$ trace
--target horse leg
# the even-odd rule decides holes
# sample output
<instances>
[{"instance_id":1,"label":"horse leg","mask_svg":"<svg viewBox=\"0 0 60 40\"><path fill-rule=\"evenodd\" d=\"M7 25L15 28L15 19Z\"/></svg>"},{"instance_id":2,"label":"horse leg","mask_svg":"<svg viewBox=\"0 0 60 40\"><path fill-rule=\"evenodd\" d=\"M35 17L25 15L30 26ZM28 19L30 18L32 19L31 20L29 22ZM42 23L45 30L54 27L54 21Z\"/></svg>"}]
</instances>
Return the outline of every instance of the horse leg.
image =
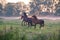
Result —
<instances>
[{"instance_id":1,"label":"horse leg","mask_svg":"<svg viewBox=\"0 0 60 40\"><path fill-rule=\"evenodd\" d=\"M44 24L40 24L40 28L44 27Z\"/></svg>"},{"instance_id":2,"label":"horse leg","mask_svg":"<svg viewBox=\"0 0 60 40\"><path fill-rule=\"evenodd\" d=\"M41 25L44 27L44 24Z\"/></svg>"},{"instance_id":3,"label":"horse leg","mask_svg":"<svg viewBox=\"0 0 60 40\"><path fill-rule=\"evenodd\" d=\"M40 29L42 26L42 24L40 24Z\"/></svg>"},{"instance_id":4,"label":"horse leg","mask_svg":"<svg viewBox=\"0 0 60 40\"><path fill-rule=\"evenodd\" d=\"M23 23L24 27L25 25L25 20Z\"/></svg>"},{"instance_id":5,"label":"horse leg","mask_svg":"<svg viewBox=\"0 0 60 40\"><path fill-rule=\"evenodd\" d=\"M34 28L36 28L36 24L35 23Z\"/></svg>"},{"instance_id":6,"label":"horse leg","mask_svg":"<svg viewBox=\"0 0 60 40\"><path fill-rule=\"evenodd\" d=\"M26 24L27 26L27 21Z\"/></svg>"},{"instance_id":7,"label":"horse leg","mask_svg":"<svg viewBox=\"0 0 60 40\"><path fill-rule=\"evenodd\" d=\"M32 24L32 20L30 23L30 26L34 26Z\"/></svg>"},{"instance_id":8,"label":"horse leg","mask_svg":"<svg viewBox=\"0 0 60 40\"><path fill-rule=\"evenodd\" d=\"M23 27L23 22L25 21L22 21L21 24Z\"/></svg>"},{"instance_id":9,"label":"horse leg","mask_svg":"<svg viewBox=\"0 0 60 40\"><path fill-rule=\"evenodd\" d=\"M42 23L41 26L44 27L44 23Z\"/></svg>"},{"instance_id":10,"label":"horse leg","mask_svg":"<svg viewBox=\"0 0 60 40\"><path fill-rule=\"evenodd\" d=\"M28 26L32 26L32 21L31 20L28 22Z\"/></svg>"},{"instance_id":11,"label":"horse leg","mask_svg":"<svg viewBox=\"0 0 60 40\"><path fill-rule=\"evenodd\" d=\"M28 23L28 28L29 26L29 21Z\"/></svg>"},{"instance_id":12,"label":"horse leg","mask_svg":"<svg viewBox=\"0 0 60 40\"><path fill-rule=\"evenodd\" d=\"M28 22L23 22L26 24L24 24L26 27L27 23Z\"/></svg>"},{"instance_id":13,"label":"horse leg","mask_svg":"<svg viewBox=\"0 0 60 40\"><path fill-rule=\"evenodd\" d=\"M40 23L40 27L41 29L41 25Z\"/></svg>"},{"instance_id":14,"label":"horse leg","mask_svg":"<svg viewBox=\"0 0 60 40\"><path fill-rule=\"evenodd\" d=\"M43 20L42 26L44 27L44 22Z\"/></svg>"}]
</instances>

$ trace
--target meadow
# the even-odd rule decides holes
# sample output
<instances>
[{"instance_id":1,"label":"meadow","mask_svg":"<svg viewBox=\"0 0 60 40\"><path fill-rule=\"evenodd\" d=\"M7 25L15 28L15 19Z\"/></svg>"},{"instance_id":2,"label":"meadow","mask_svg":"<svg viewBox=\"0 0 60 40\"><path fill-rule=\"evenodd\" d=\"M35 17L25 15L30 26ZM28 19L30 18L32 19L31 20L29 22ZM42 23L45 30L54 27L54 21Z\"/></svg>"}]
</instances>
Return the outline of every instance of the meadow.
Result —
<instances>
[{"instance_id":1,"label":"meadow","mask_svg":"<svg viewBox=\"0 0 60 40\"><path fill-rule=\"evenodd\" d=\"M0 40L60 40L60 20L49 20L45 19L44 22L45 20L45 24L44 28L42 28L40 29L38 24L36 27L36 29L34 29L34 26L28 27L27 25L23 26L21 24L21 20L15 19L17 20L10 20L0 19Z\"/></svg>"}]
</instances>

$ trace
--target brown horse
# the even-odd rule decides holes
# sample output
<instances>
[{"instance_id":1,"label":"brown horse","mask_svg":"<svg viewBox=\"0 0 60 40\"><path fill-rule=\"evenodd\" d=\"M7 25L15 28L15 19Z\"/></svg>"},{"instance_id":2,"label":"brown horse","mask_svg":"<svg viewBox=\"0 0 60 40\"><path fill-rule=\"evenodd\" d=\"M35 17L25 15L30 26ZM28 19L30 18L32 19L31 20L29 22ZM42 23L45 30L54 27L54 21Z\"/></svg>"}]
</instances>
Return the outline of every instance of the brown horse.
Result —
<instances>
[{"instance_id":1,"label":"brown horse","mask_svg":"<svg viewBox=\"0 0 60 40\"><path fill-rule=\"evenodd\" d=\"M44 20L40 19L36 19L38 18L34 15L31 17L33 17L32 22L33 25L34 23L36 29L36 25L39 24L41 29L41 27L44 27Z\"/></svg>"}]
</instances>

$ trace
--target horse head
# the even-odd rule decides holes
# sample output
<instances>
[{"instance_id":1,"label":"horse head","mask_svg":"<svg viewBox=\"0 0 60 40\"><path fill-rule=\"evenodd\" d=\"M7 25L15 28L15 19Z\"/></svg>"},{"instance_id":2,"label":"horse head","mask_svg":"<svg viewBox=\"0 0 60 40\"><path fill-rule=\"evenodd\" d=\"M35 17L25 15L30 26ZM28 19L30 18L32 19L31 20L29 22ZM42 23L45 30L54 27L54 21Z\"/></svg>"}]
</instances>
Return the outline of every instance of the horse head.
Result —
<instances>
[{"instance_id":1,"label":"horse head","mask_svg":"<svg viewBox=\"0 0 60 40\"><path fill-rule=\"evenodd\" d=\"M22 20L24 16L21 16L21 18Z\"/></svg>"},{"instance_id":2,"label":"horse head","mask_svg":"<svg viewBox=\"0 0 60 40\"><path fill-rule=\"evenodd\" d=\"M37 20L37 18L34 14L32 17Z\"/></svg>"},{"instance_id":3,"label":"horse head","mask_svg":"<svg viewBox=\"0 0 60 40\"><path fill-rule=\"evenodd\" d=\"M23 16L26 17L27 17L27 15L24 11Z\"/></svg>"}]
</instances>

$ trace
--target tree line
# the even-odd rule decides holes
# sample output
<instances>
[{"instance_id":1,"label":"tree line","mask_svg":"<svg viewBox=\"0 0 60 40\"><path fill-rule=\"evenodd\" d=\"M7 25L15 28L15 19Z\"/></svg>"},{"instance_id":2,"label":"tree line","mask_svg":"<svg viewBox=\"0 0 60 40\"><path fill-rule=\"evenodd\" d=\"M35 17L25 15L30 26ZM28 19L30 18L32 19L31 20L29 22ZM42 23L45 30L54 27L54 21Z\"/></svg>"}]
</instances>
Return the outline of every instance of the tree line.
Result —
<instances>
[{"instance_id":1,"label":"tree line","mask_svg":"<svg viewBox=\"0 0 60 40\"><path fill-rule=\"evenodd\" d=\"M7 3L4 7L4 9L1 3L0 4L0 16L20 16L20 12L24 12L25 11L20 8L22 8L20 3ZM40 7L39 7L41 3L38 1L35 2L35 1L31 2L30 3L30 9L29 14L33 14L40 15L45 15L43 16L49 15L56 16L60 16L60 8L55 11L57 12L53 13L45 12L41 12ZM60 1L57 5L59 5L60 5L59 3L60 3ZM44 2L44 4L45 4L45 3ZM58 8L58 7L57 6L57 8Z\"/></svg>"}]
</instances>

